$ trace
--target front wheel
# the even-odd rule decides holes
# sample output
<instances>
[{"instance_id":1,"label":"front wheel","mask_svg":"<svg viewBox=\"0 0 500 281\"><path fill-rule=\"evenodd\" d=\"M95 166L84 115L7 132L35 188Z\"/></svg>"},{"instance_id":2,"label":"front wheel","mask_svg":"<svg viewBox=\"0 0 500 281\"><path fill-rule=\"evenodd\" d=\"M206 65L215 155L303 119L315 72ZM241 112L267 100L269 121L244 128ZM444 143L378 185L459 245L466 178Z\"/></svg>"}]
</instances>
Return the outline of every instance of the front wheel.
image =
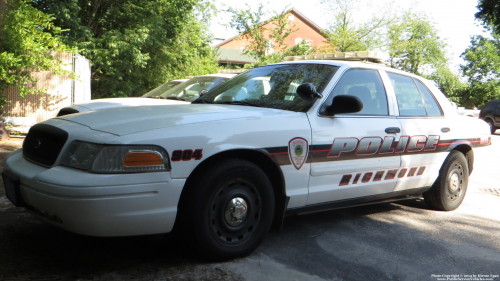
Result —
<instances>
[{"instance_id":1,"label":"front wheel","mask_svg":"<svg viewBox=\"0 0 500 281\"><path fill-rule=\"evenodd\" d=\"M212 260L225 260L250 254L260 245L271 226L274 213L274 194L271 183L265 173L256 165L248 161L240 159L230 159L213 164L198 180L192 192L193 197L190 204L184 206L192 209L191 216L187 218L193 232L198 248L204 256Z\"/></svg>"},{"instance_id":2,"label":"front wheel","mask_svg":"<svg viewBox=\"0 0 500 281\"><path fill-rule=\"evenodd\" d=\"M444 163L440 171L438 179L436 180L431 189L423 194L426 203L432 208L443 211L449 211L457 209L461 204L465 196L468 184L469 172L467 161L464 155L458 151L451 151Z\"/></svg>"}]
</instances>

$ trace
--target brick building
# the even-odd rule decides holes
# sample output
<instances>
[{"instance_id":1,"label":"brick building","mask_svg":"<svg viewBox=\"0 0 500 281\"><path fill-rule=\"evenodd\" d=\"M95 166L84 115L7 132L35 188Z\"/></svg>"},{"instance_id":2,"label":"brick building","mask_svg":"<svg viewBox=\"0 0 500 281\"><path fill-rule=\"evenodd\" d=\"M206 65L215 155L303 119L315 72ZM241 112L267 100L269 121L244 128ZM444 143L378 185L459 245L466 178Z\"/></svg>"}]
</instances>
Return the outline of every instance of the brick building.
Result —
<instances>
[{"instance_id":1,"label":"brick building","mask_svg":"<svg viewBox=\"0 0 500 281\"><path fill-rule=\"evenodd\" d=\"M323 30L297 10L293 8L286 12L285 18L292 24L296 24L292 29L299 29L286 38L284 43L289 45L290 48L305 39L312 46L317 47L328 46L327 39L323 34ZM219 48L218 58L220 65L226 65L230 64L235 65L242 65L255 62L255 58L242 54L242 52L250 43L249 39L245 38L238 38L242 34L238 34L214 46ZM270 29L274 26L272 22L268 20L262 27L266 29ZM266 30L264 33L265 36L270 32Z\"/></svg>"}]
</instances>

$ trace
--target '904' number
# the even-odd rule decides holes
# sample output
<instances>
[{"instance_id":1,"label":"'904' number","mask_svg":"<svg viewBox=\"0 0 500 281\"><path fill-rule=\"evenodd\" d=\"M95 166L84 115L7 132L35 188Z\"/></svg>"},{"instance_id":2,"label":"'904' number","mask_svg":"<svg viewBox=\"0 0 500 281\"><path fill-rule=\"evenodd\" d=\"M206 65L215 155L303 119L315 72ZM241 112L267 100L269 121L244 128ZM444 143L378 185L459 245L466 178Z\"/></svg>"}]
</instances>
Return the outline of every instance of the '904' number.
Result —
<instances>
[{"instance_id":1,"label":"'904' number","mask_svg":"<svg viewBox=\"0 0 500 281\"><path fill-rule=\"evenodd\" d=\"M188 149L190 150L176 150L172 152L172 155L171 160L174 161L189 161L193 159L198 160L202 159L203 154L202 153L202 149L197 149L193 151L194 150Z\"/></svg>"}]
</instances>

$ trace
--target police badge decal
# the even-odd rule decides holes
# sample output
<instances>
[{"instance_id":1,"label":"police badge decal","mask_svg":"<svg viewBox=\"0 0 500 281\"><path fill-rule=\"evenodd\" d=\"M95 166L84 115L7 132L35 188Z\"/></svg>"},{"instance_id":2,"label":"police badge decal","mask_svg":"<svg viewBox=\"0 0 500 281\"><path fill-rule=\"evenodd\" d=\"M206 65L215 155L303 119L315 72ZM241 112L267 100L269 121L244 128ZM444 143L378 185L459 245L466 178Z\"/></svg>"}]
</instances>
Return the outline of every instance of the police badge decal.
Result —
<instances>
[{"instance_id":1,"label":"police badge decal","mask_svg":"<svg viewBox=\"0 0 500 281\"><path fill-rule=\"evenodd\" d=\"M308 141L303 138L298 137L293 139L289 142L288 152L289 150L289 156L292 163L298 171L301 168L306 161L308 156Z\"/></svg>"}]
</instances>

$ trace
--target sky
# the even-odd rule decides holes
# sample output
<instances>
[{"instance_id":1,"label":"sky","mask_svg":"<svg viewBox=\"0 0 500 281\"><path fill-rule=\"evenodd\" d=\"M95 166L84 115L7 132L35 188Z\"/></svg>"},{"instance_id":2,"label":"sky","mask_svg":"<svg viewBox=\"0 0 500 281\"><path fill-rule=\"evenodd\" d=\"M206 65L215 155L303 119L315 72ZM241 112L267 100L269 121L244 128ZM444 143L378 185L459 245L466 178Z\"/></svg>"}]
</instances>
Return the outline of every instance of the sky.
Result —
<instances>
[{"instance_id":1,"label":"sky","mask_svg":"<svg viewBox=\"0 0 500 281\"><path fill-rule=\"evenodd\" d=\"M458 65L464 62L459 57L470 44L470 36L483 34L483 29L474 16L477 11L477 0L396 0L397 10L404 10L412 7L413 11L422 11L433 21L440 37L443 38L448 45L447 54L451 62L450 69L458 74ZM216 6L221 10L229 6L235 8L246 8L245 4L249 4L255 12L261 1L269 11L282 11L287 7L296 9L312 21L322 28L326 29L331 19L323 4L321 4L321 0L285 0L269 2L254 0L215 0ZM225 39L237 35L237 31L224 27L224 24L230 22L230 15L227 13L220 12L212 22L210 29L215 38L220 38ZM367 9L361 9L356 15L355 19L361 19L371 15L371 11ZM371 0L372 5L384 2L380 0ZM221 41L215 41L216 44Z\"/></svg>"}]
</instances>

